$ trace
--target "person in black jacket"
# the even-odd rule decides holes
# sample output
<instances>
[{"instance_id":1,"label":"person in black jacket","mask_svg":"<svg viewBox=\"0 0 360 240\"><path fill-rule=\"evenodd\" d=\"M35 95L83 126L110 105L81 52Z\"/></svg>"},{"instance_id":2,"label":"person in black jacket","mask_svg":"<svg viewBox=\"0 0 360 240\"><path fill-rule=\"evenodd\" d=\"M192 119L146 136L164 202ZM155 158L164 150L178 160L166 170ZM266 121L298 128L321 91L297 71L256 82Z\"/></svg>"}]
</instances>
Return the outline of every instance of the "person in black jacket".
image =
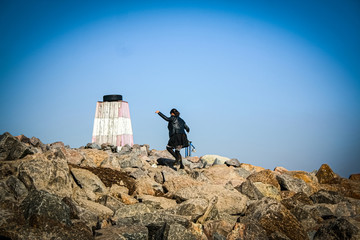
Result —
<instances>
[{"instance_id":1,"label":"person in black jacket","mask_svg":"<svg viewBox=\"0 0 360 240\"><path fill-rule=\"evenodd\" d=\"M190 129L182 118L180 118L180 114L177 109L172 109L170 112L171 117L168 117L163 114L159 111L155 111L165 120L168 121L169 138L170 138L167 145L167 149L170 153L176 159L175 164L175 165L179 163L180 163L180 168L183 169L184 167L182 162L182 158L180 152L181 149L188 146L189 143L185 131L189 133ZM173 149L175 149L175 153L174 151Z\"/></svg>"}]
</instances>

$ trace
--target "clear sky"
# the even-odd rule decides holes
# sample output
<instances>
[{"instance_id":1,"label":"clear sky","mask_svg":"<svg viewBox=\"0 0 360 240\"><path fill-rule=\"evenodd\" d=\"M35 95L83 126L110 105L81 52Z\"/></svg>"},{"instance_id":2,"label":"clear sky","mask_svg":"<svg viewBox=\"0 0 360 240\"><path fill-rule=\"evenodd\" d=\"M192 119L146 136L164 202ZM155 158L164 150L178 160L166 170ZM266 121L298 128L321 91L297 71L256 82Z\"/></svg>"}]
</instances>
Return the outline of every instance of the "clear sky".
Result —
<instances>
[{"instance_id":1,"label":"clear sky","mask_svg":"<svg viewBox=\"0 0 360 240\"><path fill-rule=\"evenodd\" d=\"M280 165L290 170L313 171L326 162L336 172L344 177L360 172L360 2L356 0L314 0L184 1L94 1L68 0L40 1L0 0L0 133L7 131L14 135L36 136L46 143L61 141L73 147L79 147L91 141L96 102L107 94L120 94L129 102L135 143L150 144L150 148L164 149L168 139L167 123L154 113L157 109L168 115L171 108L176 107L191 129L189 137L197 148L196 155L217 154L271 169Z\"/></svg>"}]
</instances>

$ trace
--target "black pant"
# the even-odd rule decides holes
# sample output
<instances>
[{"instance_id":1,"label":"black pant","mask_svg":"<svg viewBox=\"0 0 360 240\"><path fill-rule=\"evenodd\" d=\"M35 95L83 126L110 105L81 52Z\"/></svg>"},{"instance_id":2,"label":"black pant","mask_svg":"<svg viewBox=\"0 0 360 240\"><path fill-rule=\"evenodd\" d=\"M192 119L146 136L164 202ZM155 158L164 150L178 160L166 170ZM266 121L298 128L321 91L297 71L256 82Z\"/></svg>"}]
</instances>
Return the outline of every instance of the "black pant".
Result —
<instances>
[{"instance_id":1,"label":"black pant","mask_svg":"<svg viewBox=\"0 0 360 240\"><path fill-rule=\"evenodd\" d=\"M180 163L180 168L183 169L184 167L182 161L182 157L180 153L181 152L177 150L176 149L174 153L174 150L172 148L168 147L167 148L167 149L170 153L176 160L175 163Z\"/></svg>"}]
</instances>

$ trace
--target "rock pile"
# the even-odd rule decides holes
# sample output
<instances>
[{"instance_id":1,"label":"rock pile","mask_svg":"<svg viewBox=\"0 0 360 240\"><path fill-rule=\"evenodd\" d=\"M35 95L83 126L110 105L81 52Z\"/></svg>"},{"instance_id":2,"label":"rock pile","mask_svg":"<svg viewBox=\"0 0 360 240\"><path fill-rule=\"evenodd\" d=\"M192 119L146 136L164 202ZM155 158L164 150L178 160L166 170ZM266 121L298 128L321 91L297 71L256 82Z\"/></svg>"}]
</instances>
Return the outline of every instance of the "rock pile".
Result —
<instances>
[{"instance_id":1,"label":"rock pile","mask_svg":"<svg viewBox=\"0 0 360 240\"><path fill-rule=\"evenodd\" d=\"M0 138L0 239L96 239L100 240L131 239L240 239L299 240L360 239L360 184L358 175L353 174L350 179L344 179L334 173L328 165L323 164L317 172L291 171L278 167L273 171L216 155L209 155L184 159L185 170L174 168L172 156L165 151L150 150L148 145L126 146L120 149L107 145L100 146L93 144L77 149L72 149L59 142L51 144L43 144L39 139L22 136L15 137L5 132Z\"/></svg>"}]
</instances>

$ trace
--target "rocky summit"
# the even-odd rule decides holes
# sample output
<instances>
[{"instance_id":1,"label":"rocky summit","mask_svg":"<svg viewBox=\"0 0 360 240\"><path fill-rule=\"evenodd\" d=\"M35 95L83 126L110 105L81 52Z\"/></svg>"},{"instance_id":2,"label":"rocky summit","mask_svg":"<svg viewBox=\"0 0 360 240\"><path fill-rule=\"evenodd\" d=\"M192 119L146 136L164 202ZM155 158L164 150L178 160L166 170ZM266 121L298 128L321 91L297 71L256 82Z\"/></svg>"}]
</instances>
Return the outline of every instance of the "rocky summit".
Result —
<instances>
[{"instance_id":1,"label":"rocky summit","mask_svg":"<svg viewBox=\"0 0 360 240\"><path fill-rule=\"evenodd\" d=\"M108 144L98 145L93 143L74 150L60 142L44 145L37 137L28 138L22 135L14 137L9 133L4 133L0 138L0 239L79 239L113 240L122 239L183 239L274 240L311 240L360 239L360 175L354 172L349 179L341 178L325 163L315 172L291 171L279 166L272 170L216 155L183 158L184 169L179 169L171 155L166 151L150 150L148 145L125 146L120 149Z\"/></svg>"}]
</instances>

